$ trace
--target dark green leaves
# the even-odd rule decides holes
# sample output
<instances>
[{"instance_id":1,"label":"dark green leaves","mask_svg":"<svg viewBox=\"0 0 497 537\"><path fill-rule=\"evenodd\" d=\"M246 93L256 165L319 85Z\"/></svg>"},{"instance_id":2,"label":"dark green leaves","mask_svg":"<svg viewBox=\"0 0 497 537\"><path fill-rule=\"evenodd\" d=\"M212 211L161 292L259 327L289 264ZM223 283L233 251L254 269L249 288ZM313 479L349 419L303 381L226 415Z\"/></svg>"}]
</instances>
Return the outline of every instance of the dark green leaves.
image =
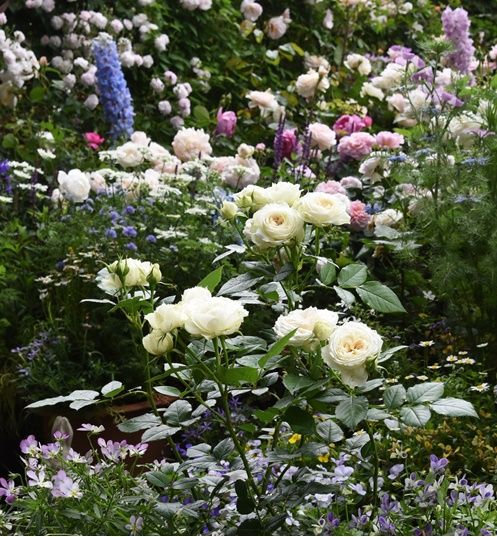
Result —
<instances>
[{"instance_id":1,"label":"dark green leaves","mask_svg":"<svg viewBox=\"0 0 497 537\"><path fill-rule=\"evenodd\" d=\"M362 396L359 397L351 396L346 399L342 400L338 405L335 412L336 417L349 428L353 429L362 421L366 418L368 409L368 402L366 398Z\"/></svg>"},{"instance_id":2,"label":"dark green leaves","mask_svg":"<svg viewBox=\"0 0 497 537\"><path fill-rule=\"evenodd\" d=\"M364 303L376 311L384 313L397 313L406 311L395 293L386 286L376 281L369 281L356 288L357 292Z\"/></svg>"}]
</instances>

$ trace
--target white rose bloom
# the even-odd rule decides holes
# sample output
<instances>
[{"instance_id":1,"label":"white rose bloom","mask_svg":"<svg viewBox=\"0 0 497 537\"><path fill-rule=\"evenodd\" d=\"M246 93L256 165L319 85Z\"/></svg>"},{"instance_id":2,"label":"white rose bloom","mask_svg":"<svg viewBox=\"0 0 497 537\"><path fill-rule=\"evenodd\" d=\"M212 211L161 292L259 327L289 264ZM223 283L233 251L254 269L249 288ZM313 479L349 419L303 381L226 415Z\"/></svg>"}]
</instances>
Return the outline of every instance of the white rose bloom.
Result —
<instances>
[{"instance_id":1,"label":"white rose bloom","mask_svg":"<svg viewBox=\"0 0 497 537\"><path fill-rule=\"evenodd\" d=\"M471 147L475 141L476 135L485 123L482 117L477 114L467 112L454 117L450 121L447 127L447 132L456 142L458 144L465 149L467 149Z\"/></svg>"},{"instance_id":2,"label":"white rose bloom","mask_svg":"<svg viewBox=\"0 0 497 537\"><path fill-rule=\"evenodd\" d=\"M334 18L333 13L331 9L327 9L324 16L322 24L325 29L329 30L333 29L334 23Z\"/></svg>"},{"instance_id":3,"label":"white rose bloom","mask_svg":"<svg viewBox=\"0 0 497 537\"><path fill-rule=\"evenodd\" d=\"M275 40L279 39L287 32L289 24L291 23L290 10L286 9L281 16L273 17L268 21L266 28L266 32L269 38Z\"/></svg>"},{"instance_id":4,"label":"white rose bloom","mask_svg":"<svg viewBox=\"0 0 497 537\"><path fill-rule=\"evenodd\" d=\"M349 54L345 60L344 64L348 69L353 70L357 70L361 75L366 76L370 74L372 69L371 63L366 57L359 54Z\"/></svg>"},{"instance_id":5,"label":"white rose bloom","mask_svg":"<svg viewBox=\"0 0 497 537\"><path fill-rule=\"evenodd\" d=\"M254 22L262 15L263 9L261 5L256 2L252 0L243 0L243 1L240 7L241 13L243 14L244 18L250 21Z\"/></svg>"},{"instance_id":6,"label":"white rose bloom","mask_svg":"<svg viewBox=\"0 0 497 537\"><path fill-rule=\"evenodd\" d=\"M331 149L332 147L336 145L336 134L331 128L324 124L320 123L311 123L308 128L311 136L311 147L317 147L321 150Z\"/></svg>"},{"instance_id":7,"label":"white rose bloom","mask_svg":"<svg viewBox=\"0 0 497 537\"><path fill-rule=\"evenodd\" d=\"M130 138L133 143L139 146L146 147L150 144L151 139L147 136L145 132L141 131L134 131Z\"/></svg>"},{"instance_id":8,"label":"white rose bloom","mask_svg":"<svg viewBox=\"0 0 497 537\"><path fill-rule=\"evenodd\" d=\"M135 143L130 141L120 146L116 150L116 157L119 164L125 168L131 167L135 167L141 164L144 159L143 154L141 150L139 145Z\"/></svg>"},{"instance_id":9,"label":"white rose bloom","mask_svg":"<svg viewBox=\"0 0 497 537\"><path fill-rule=\"evenodd\" d=\"M97 172L92 172L90 175L90 180L91 190L97 193L105 191L107 187L107 183L105 178L101 173Z\"/></svg>"},{"instance_id":10,"label":"white rose bloom","mask_svg":"<svg viewBox=\"0 0 497 537\"><path fill-rule=\"evenodd\" d=\"M238 193L234 195L235 202L239 208L245 209L247 208L251 210L257 210L274 201L270 196L268 190L255 185L248 185Z\"/></svg>"},{"instance_id":11,"label":"white rose bloom","mask_svg":"<svg viewBox=\"0 0 497 537\"><path fill-rule=\"evenodd\" d=\"M115 294L118 290L123 288L123 284L127 288L136 286L145 287L149 286L149 280L159 281L162 277L159 265L147 261L143 262L133 258L126 258L115 262L98 272L97 279L98 286L108 294Z\"/></svg>"},{"instance_id":12,"label":"white rose bloom","mask_svg":"<svg viewBox=\"0 0 497 537\"><path fill-rule=\"evenodd\" d=\"M312 98L315 94L317 90L322 91L326 91L329 87L329 81L326 76L321 77L319 73L311 68L308 73L300 75L297 79L296 84L296 90L299 95L307 99Z\"/></svg>"},{"instance_id":13,"label":"white rose bloom","mask_svg":"<svg viewBox=\"0 0 497 537\"><path fill-rule=\"evenodd\" d=\"M154 330L160 330L164 332L170 332L177 328L183 327L186 317L182 305L178 304L162 304L156 308L153 313L145 315L145 319Z\"/></svg>"},{"instance_id":14,"label":"white rose bloom","mask_svg":"<svg viewBox=\"0 0 497 537\"><path fill-rule=\"evenodd\" d=\"M175 155L183 161L187 161L192 160L210 155L212 152L212 148L209 142L209 135L201 129L189 128L183 128L177 132L172 143L172 145Z\"/></svg>"},{"instance_id":15,"label":"white rose bloom","mask_svg":"<svg viewBox=\"0 0 497 537\"><path fill-rule=\"evenodd\" d=\"M406 67L395 63L389 63L386 67L378 77L374 77L371 82L374 86L383 90L389 90L397 86L401 83L403 79L406 75Z\"/></svg>"},{"instance_id":16,"label":"white rose bloom","mask_svg":"<svg viewBox=\"0 0 497 537\"><path fill-rule=\"evenodd\" d=\"M225 169L221 173L222 180L233 188L243 188L249 185L255 184L260 179L260 169L255 159L251 158L241 158L238 154Z\"/></svg>"},{"instance_id":17,"label":"white rose bloom","mask_svg":"<svg viewBox=\"0 0 497 537\"><path fill-rule=\"evenodd\" d=\"M387 209L383 211L374 215L373 217L373 221L375 225L382 225L386 226L393 227L399 223L403 219L403 215L401 212L394 209Z\"/></svg>"},{"instance_id":18,"label":"white rose bloom","mask_svg":"<svg viewBox=\"0 0 497 537\"><path fill-rule=\"evenodd\" d=\"M277 320L273 329L279 338L283 337L296 329L297 330L289 341L289 345L302 348L309 352L317 350L320 346L320 342L328 339L336 327L338 320L338 314L327 310L318 309L313 307L302 310L295 310L286 315L281 315Z\"/></svg>"},{"instance_id":19,"label":"white rose bloom","mask_svg":"<svg viewBox=\"0 0 497 537\"><path fill-rule=\"evenodd\" d=\"M255 147L254 146L243 143L242 142L237 149L237 154L240 158L245 159L251 158L253 155L255 151Z\"/></svg>"},{"instance_id":20,"label":"white rose bloom","mask_svg":"<svg viewBox=\"0 0 497 537\"><path fill-rule=\"evenodd\" d=\"M366 366L367 362L375 359L379 354L381 350L383 341L381 337L377 332L361 322L348 322L334 329L329 339L328 343L322 350L322 355L323 361L333 369L340 371L343 382L352 387L359 386L365 383L368 377Z\"/></svg>"},{"instance_id":21,"label":"white rose bloom","mask_svg":"<svg viewBox=\"0 0 497 537\"><path fill-rule=\"evenodd\" d=\"M88 198L91 187L90 181L87 175L78 169L73 169L67 173L63 171L59 171L57 178L61 195L68 200L77 203L82 203Z\"/></svg>"},{"instance_id":22,"label":"white rose bloom","mask_svg":"<svg viewBox=\"0 0 497 537\"><path fill-rule=\"evenodd\" d=\"M330 225L341 225L350 223L350 216L347 211L347 205L343 196L335 194L331 194L324 192L310 192L302 197L294 206L296 210L300 213L304 221L320 227Z\"/></svg>"},{"instance_id":23,"label":"white rose bloom","mask_svg":"<svg viewBox=\"0 0 497 537\"><path fill-rule=\"evenodd\" d=\"M291 207L300 197L301 192L300 189L300 185L295 184L282 181L277 183L273 183L270 187L264 189L272 203L286 203Z\"/></svg>"},{"instance_id":24,"label":"white rose bloom","mask_svg":"<svg viewBox=\"0 0 497 537\"><path fill-rule=\"evenodd\" d=\"M383 100L385 97L385 95L383 91L375 86L370 82L365 82L362 86L360 94L362 98L363 97L367 96L375 98L379 100Z\"/></svg>"},{"instance_id":25,"label":"white rose bloom","mask_svg":"<svg viewBox=\"0 0 497 537\"><path fill-rule=\"evenodd\" d=\"M265 249L285 244L293 240L300 241L304 238L304 222L299 212L285 204L271 203L254 213L251 219L247 220L244 230L244 235L252 242L261 249Z\"/></svg>"},{"instance_id":26,"label":"white rose bloom","mask_svg":"<svg viewBox=\"0 0 497 537\"><path fill-rule=\"evenodd\" d=\"M227 201L225 200L222 205L220 211L221 216L225 219L227 220L231 220L235 218L238 212L238 208L237 204L231 201Z\"/></svg>"},{"instance_id":27,"label":"white rose bloom","mask_svg":"<svg viewBox=\"0 0 497 537\"><path fill-rule=\"evenodd\" d=\"M147 352L153 355L157 356L164 355L173 348L173 339L171 334L161 331L162 330L153 329L149 334L142 338L142 342L143 346Z\"/></svg>"},{"instance_id":28,"label":"white rose bloom","mask_svg":"<svg viewBox=\"0 0 497 537\"><path fill-rule=\"evenodd\" d=\"M265 91L252 91L247 94L246 97L249 101L249 108L259 108L263 116L276 111L279 107L278 102L275 97L269 89Z\"/></svg>"},{"instance_id":29,"label":"white rose bloom","mask_svg":"<svg viewBox=\"0 0 497 537\"><path fill-rule=\"evenodd\" d=\"M224 297L209 297L207 298L197 298L190 300L187 304L187 317L185 323L185 330L194 336L201 336L207 339L211 339L215 337L230 335L238 331L244 319L248 315L248 311L238 302Z\"/></svg>"}]
</instances>

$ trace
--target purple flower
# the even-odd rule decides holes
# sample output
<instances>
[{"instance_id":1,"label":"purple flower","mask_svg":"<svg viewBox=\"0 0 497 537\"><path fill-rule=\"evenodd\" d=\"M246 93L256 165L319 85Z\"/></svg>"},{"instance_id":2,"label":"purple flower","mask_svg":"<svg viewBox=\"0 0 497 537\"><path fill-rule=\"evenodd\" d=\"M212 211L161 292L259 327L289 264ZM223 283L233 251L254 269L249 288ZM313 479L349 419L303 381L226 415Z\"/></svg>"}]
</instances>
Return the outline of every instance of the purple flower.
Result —
<instances>
[{"instance_id":1,"label":"purple flower","mask_svg":"<svg viewBox=\"0 0 497 537\"><path fill-rule=\"evenodd\" d=\"M332 482L333 484L342 483L346 481L353 474L354 470L352 467L344 466L345 465L340 465L335 468L335 469L333 473L334 477L332 478Z\"/></svg>"},{"instance_id":2,"label":"purple flower","mask_svg":"<svg viewBox=\"0 0 497 537\"><path fill-rule=\"evenodd\" d=\"M126 248L132 251L137 251L138 249L137 245L133 242L130 242L125 245Z\"/></svg>"},{"instance_id":3,"label":"purple flower","mask_svg":"<svg viewBox=\"0 0 497 537\"><path fill-rule=\"evenodd\" d=\"M79 487L79 483L68 476L64 470L60 470L54 478L52 493L53 497L58 497L73 498L80 499L83 495Z\"/></svg>"},{"instance_id":4,"label":"purple flower","mask_svg":"<svg viewBox=\"0 0 497 537\"><path fill-rule=\"evenodd\" d=\"M104 426L101 425L99 426L88 423L83 423L77 430L79 431L88 432L92 434L96 434L104 431L105 430Z\"/></svg>"},{"instance_id":5,"label":"purple flower","mask_svg":"<svg viewBox=\"0 0 497 537\"><path fill-rule=\"evenodd\" d=\"M29 435L28 437L20 442L20 448L22 453L27 454L32 456L36 456L40 452L40 448L38 447L38 443L34 435Z\"/></svg>"},{"instance_id":6,"label":"purple flower","mask_svg":"<svg viewBox=\"0 0 497 537\"><path fill-rule=\"evenodd\" d=\"M5 496L5 500L7 504L13 504L16 499L17 489L13 480L8 481L4 478L0 478L0 497Z\"/></svg>"},{"instance_id":7,"label":"purple flower","mask_svg":"<svg viewBox=\"0 0 497 537\"><path fill-rule=\"evenodd\" d=\"M363 514L361 509L358 509L357 516L352 514L351 519L350 526L351 528L362 529L369 523L370 516L370 512L366 513Z\"/></svg>"},{"instance_id":8,"label":"purple flower","mask_svg":"<svg viewBox=\"0 0 497 537\"><path fill-rule=\"evenodd\" d=\"M362 484L360 483L356 483L358 484L350 484L349 486L350 490L354 491L355 493L360 495L362 496L366 495L366 490Z\"/></svg>"},{"instance_id":9,"label":"purple flower","mask_svg":"<svg viewBox=\"0 0 497 537\"><path fill-rule=\"evenodd\" d=\"M132 515L129 520L129 524L126 525L125 528L130 531L131 536L132 535L137 535L143 528L143 518L140 516L136 517L135 515Z\"/></svg>"},{"instance_id":10,"label":"purple flower","mask_svg":"<svg viewBox=\"0 0 497 537\"><path fill-rule=\"evenodd\" d=\"M237 118L235 112L229 111L223 112L223 108L219 108L217 115L217 123L216 134L220 135L224 135L229 138L232 137L236 129L237 122Z\"/></svg>"},{"instance_id":11,"label":"purple flower","mask_svg":"<svg viewBox=\"0 0 497 537\"><path fill-rule=\"evenodd\" d=\"M470 22L467 11L461 7L454 10L447 6L442 15L442 22L445 36L453 45L454 51L448 55L448 63L462 73L468 74L474 57L474 52L473 41L470 37L469 30L470 26Z\"/></svg>"},{"instance_id":12,"label":"purple flower","mask_svg":"<svg viewBox=\"0 0 497 537\"><path fill-rule=\"evenodd\" d=\"M113 239L117 238L117 233L115 229L110 228L108 229L107 229L105 233L105 237L109 239Z\"/></svg>"},{"instance_id":13,"label":"purple flower","mask_svg":"<svg viewBox=\"0 0 497 537\"><path fill-rule=\"evenodd\" d=\"M430 456L430 469L435 473L443 472L444 468L448 465L448 460L445 458L441 458L439 459L436 455L432 454Z\"/></svg>"},{"instance_id":14,"label":"purple flower","mask_svg":"<svg viewBox=\"0 0 497 537\"><path fill-rule=\"evenodd\" d=\"M151 234L150 234L146 236L146 241L150 243L155 244L157 241L157 237L155 235Z\"/></svg>"},{"instance_id":15,"label":"purple flower","mask_svg":"<svg viewBox=\"0 0 497 537\"><path fill-rule=\"evenodd\" d=\"M292 153L299 153L299 146L298 139L296 133L296 129L287 129L282 132L281 137L281 154L282 158L289 158Z\"/></svg>"},{"instance_id":16,"label":"purple flower","mask_svg":"<svg viewBox=\"0 0 497 537\"><path fill-rule=\"evenodd\" d=\"M402 464L396 464L390 468L390 472L388 476L389 479L393 480L397 479L397 478L404 469L404 465Z\"/></svg>"},{"instance_id":17,"label":"purple flower","mask_svg":"<svg viewBox=\"0 0 497 537\"><path fill-rule=\"evenodd\" d=\"M138 233L136 229L132 226L125 226L122 231L124 236L132 238L137 236Z\"/></svg>"},{"instance_id":18,"label":"purple flower","mask_svg":"<svg viewBox=\"0 0 497 537\"><path fill-rule=\"evenodd\" d=\"M125 208L125 213L129 215L133 214L137 211L136 210L133 206L129 205Z\"/></svg>"}]
</instances>

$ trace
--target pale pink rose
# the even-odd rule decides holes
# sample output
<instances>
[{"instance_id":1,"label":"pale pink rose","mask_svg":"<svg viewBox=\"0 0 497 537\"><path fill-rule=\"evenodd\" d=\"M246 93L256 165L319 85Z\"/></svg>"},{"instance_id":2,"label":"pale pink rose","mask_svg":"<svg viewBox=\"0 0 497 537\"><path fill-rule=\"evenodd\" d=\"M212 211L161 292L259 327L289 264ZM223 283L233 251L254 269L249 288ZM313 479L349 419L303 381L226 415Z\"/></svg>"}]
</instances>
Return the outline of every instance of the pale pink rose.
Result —
<instances>
[{"instance_id":1,"label":"pale pink rose","mask_svg":"<svg viewBox=\"0 0 497 537\"><path fill-rule=\"evenodd\" d=\"M321 150L329 149L335 145L336 145L336 135L334 131L326 125L321 123L311 123L308 127L311 138L311 147L317 147Z\"/></svg>"},{"instance_id":2,"label":"pale pink rose","mask_svg":"<svg viewBox=\"0 0 497 537\"><path fill-rule=\"evenodd\" d=\"M281 16L274 17L269 20L267 24L266 31L268 37L275 40L280 38L287 32L288 26L291 22L290 14L290 10L286 9Z\"/></svg>"},{"instance_id":3,"label":"pale pink rose","mask_svg":"<svg viewBox=\"0 0 497 537\"><path fill-rule=\"evenodd\" d=\"M400 147L400 146L404 144L404 138L401 134L394 133L387 131L380 131L376 136L376 145L386 149L396 149Z\"/></svg>"},{"instance_id":4,"label":"pale pink rose","mask_svg":"<svg viewBox=\"0 0 497 537\"><path fill-rule=\"evenodd\" d=\"M350 223L350 227L354 230L358 231L366 228L371 218L371 216L365 211L366 205L358 200L351 202L348 208L348 213L351 219Z\"/></svg>"},{"instance_id":5,"label":"pale pink rose","mask_svg":"<svg viewBox=\"0 0 497 537\"><path fill-rule=\"evenodd\" d=\"M342 138L338 145L338 152L341 157L349 157L359 161L364 157L370 154L375 143L375 138L369 134L360 132L356 132Z\"/></svg>"},{"instance_id":6,"label":"pale pink rose","mask_svg":"<svg viewBox=\"0 0 497 537\"><path fill-rule=\"evenodd\" d=\"M351 188L362 189L362 182L357 178L353 176L349 176L345 177L340 180L340 184L345 188Z\"/></svg>"},{"instance_id":7,"label":"pale pink rose","mask_svg":"<svg viewBox=\"0 0 497 537\"><path fill-rule=\"evenodd\" d=\"M337 181L329 180L330 181L319 183L315 190L317 192L325 192L331 194L342 194L346 195L347 193L345 188Z\"/></svg>"}]
</instances>

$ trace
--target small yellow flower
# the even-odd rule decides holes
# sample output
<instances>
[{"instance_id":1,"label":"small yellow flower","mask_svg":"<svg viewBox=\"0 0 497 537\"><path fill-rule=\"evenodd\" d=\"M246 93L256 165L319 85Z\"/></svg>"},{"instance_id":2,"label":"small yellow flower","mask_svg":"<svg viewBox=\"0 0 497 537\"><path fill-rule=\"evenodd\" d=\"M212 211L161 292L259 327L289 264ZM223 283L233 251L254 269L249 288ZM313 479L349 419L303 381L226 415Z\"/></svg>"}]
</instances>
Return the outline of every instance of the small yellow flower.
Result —
<instances>
[{"instance_id":1,"label":"small yellow flower","mask_svg":"<svg viewBox=\"0 0 497 537\"><path fill-rule=\"evenodd\" d=\"M295 433L290 437L288 442L291 444L295 444L300 441L302 437L300 434Z\"/></svg>"},{"instance_id":2,"label":"small yellow flower","mask_svg":"<svg viewBox=\"0 0 497 537\"><path fill-rule=\"evenodd\" d=\"M323 463L325 463L329 462L330 456L329 452L328 454L327 452L326 454L318 456L318 460Z\"/></svg>"}]
</instances>

